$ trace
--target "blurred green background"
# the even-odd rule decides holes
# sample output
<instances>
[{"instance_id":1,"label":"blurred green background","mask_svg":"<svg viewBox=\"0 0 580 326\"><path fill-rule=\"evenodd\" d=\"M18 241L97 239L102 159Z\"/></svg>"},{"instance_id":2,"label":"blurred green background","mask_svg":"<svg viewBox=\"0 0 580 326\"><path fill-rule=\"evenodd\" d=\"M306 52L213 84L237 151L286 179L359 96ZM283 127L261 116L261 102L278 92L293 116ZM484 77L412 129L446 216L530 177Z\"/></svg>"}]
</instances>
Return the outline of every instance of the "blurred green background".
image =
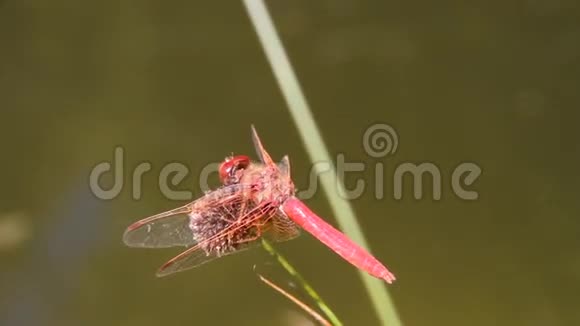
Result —
<instances>
[{"instance_id":1,"label":"blurred green background","mask_svg":"<svg viewBox=\"0 0 580 326\"><path fill-rule=\"evenodd\" d=\"M569 325L579 324L580 258L578 107L580 103L580 16L573 0L481 1L465 4L454 1L318 1L267 2L323 135L333 155L344 153L347 161L366 162L371 168L345 177L349 189L361 178L373 185L375 163L385 163L386 197L378 201L371 190L352 202L373 251L399 278L389 290L405 325ZM310 164L245 11L240 2L74 1L0 1L0 256L0 325L310 325L303 312L258 281L251 266L272 263L260 248L225 258L191 271L157 280L154 270L180 250L142 250L126 248L120 240L126 226L141 218L182 204L165 198L158 188L157 174L166 162L183 162L193 171L178 188L201 194L196 177L207 163L219 161L232 152L254 155L249 136L249 124L255 123L266 146L276 158L290 154L296 187L307 188ZM307 234L278 247L310 281L347 325L375 325L379 323L355 270ZM422 200L413 200L411 179L406 181L403 200L392 199L392 173L398 163L434 162L442 171L443 197L433 201L428 190ZM111 161L117 144L125 148L125 185L119 197L109 201L98 200L88 188L90 170L100 162ZM366 128L379 121L394 126L400 138L397 154L376 160L365 153L361 138ZM475 201L463 201L452 194L449 174L464 161L476 162L484 171L473 187L481 196ZM142 199L132 200L130 172L143 160L154 167L143 179ZM323 192L306 201L317 212L335 224Z\"/></svg>"}]
</instances>

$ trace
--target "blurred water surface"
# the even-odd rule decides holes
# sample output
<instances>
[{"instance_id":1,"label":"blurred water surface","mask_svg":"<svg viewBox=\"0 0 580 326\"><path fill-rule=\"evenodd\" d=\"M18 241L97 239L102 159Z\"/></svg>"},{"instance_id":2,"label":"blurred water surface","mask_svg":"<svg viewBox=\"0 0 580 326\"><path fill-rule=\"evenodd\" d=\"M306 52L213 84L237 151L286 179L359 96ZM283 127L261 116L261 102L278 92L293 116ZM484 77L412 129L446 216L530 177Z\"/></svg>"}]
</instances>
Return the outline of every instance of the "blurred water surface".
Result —
<instances>
[{"instance_id":1,"label":"blurred water surface","mask_svg":"<svg viewBox=\"0 0 580 326\"><path fill-rule=\"evenodd\" d=\"M0 1L0 180L0 235L7 235L0 243L0 323L30 325L302 325L301 311L258 281L251 266L271 263L260 249L228 257L189 272L162 279L154 278L155 268L180 251L128 249L120 241L125 227L137 219L182 204L165 198L159 189L157 175L166 162L183 162L192 172L180 187L201 195L196 176L208 164L234 152L254 155L248 128L253 122L274 156L290 155L295 182L299 188L307 188L310 165L241 3L126 1L77 2L73 1ZM373 188L375 163L384 163L386 185L390 185L396 164L432 162L442 171L443 195L440 201L412 198L411 179L407 179L403 200L395 200L390 186L379 201L370 189L352 202L374 253L395 272L399 280L389 288L405 325L570 325L580 323L577 294L580 289L579 185L578 106L580 102L580 18L573 1L483 1L467 4L453 2L303 1L268 3L328 146L334 154L343 153L347 161L365 162L370 168L344 177L349 189L362 177ZM355 270L307 235L278 246L319 291L347 325L374 325L378 323ZM112 160L115 146L125 148L124 188L116 199L103 202L89 192L89 171L100 162ZM361 139L366 128L377 122L388 123L399 133L399 151L390 157L375 159L365 154ZM457 165L467 161L477 163L484 171L474 187L481 195L477 201L464 201L452 194L450 174ZM141 200L132 200L131 171L144 160L152 164L152 171L144 176ZM322 192L307 201L308 205L334 223Z\"/></svg>"}]
</instances>

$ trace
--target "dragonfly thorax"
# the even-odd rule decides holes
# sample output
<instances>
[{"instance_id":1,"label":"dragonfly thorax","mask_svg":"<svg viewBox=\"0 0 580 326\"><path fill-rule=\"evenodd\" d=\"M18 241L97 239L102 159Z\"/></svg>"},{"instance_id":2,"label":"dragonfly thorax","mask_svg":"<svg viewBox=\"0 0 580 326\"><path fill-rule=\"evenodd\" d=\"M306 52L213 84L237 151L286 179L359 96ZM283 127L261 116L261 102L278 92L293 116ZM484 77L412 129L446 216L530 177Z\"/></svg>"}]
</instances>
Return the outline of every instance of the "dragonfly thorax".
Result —
<instances>
[{"instance_id":1,"label":"dragonfly thorax","mask_svg":"<svg viewBox=\"0 0 580 326\"><path fill-rule=\"evenodd\" d=\"M287 199L294 195L295 189L293 182L288 176L280 172L280 170L275 166L268 166L258 163L254 163L244 170L240 183L251 185L252 193L251 195L253 200L256 204L267 203L277 207L284 203Z\"/></svg>"}]
</instances>

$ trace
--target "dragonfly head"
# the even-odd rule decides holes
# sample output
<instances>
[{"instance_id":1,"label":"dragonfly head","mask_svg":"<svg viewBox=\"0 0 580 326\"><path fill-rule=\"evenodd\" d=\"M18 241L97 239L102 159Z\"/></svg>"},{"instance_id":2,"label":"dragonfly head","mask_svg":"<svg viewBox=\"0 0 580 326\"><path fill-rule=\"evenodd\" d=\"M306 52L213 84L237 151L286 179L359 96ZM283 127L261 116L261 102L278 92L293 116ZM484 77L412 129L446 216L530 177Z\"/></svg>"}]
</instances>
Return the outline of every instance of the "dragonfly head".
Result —
<instances>
[{"instance_id":1,"label":"dragonfly head","mask_svg":"<svg viewBox=\"0 0 580 326\"><path fill-rule=\"evenodd\" d=\"M248 167L250 163L250 158L245 155L237 155L235 156L227 157L221 164L219 168L219 175L221 182L225 185L239 183L244 169Z\"/></svg>"}]
</instances>

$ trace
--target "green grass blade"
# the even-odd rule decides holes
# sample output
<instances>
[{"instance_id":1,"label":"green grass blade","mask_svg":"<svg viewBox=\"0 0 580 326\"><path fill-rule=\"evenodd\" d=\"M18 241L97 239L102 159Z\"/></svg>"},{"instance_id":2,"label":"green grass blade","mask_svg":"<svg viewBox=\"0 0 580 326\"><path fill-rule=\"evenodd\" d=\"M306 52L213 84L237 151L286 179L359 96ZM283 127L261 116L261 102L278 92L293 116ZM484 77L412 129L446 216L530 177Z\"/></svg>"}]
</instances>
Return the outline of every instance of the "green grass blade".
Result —
<instances>
[{"instance_id":1,"label":"green grass blade","mask_svg":"<svg viewBox=\"0 0 580 326\"><path fill-rule=\"evenodd\" d=\"M339 196L339 193L346 193L342 182L338 182L335 169L326 146L323 141L289 60L266 7L262 0L243 0L244 4L263 48L288 107L309 155L313 162L329 162L331 166L331 172L319 174L320 180L338 223L341 229L351 238L363 247L369 247L349 202ZM372 277L363 272L359 272L377 314L383 325L399 326L401 322L383 281ZM331 190L336 186L338 188L336 192Z\"/></svg>"},{"instance_id":2,"label":"green grass blade","mask_svg":"<svg viewBox=\"0 0 580 326\"><path fill-rule=\"evenodd\" d=\"M331 323L335 326L342 326L343 324L329 307L324 301L312 287L290 263L266 240L262 238L262 245L266 251L276 258L279 263L300 285L304 290L316 303L321 310L327 317Z\"/></svg>"}]
</instances>

